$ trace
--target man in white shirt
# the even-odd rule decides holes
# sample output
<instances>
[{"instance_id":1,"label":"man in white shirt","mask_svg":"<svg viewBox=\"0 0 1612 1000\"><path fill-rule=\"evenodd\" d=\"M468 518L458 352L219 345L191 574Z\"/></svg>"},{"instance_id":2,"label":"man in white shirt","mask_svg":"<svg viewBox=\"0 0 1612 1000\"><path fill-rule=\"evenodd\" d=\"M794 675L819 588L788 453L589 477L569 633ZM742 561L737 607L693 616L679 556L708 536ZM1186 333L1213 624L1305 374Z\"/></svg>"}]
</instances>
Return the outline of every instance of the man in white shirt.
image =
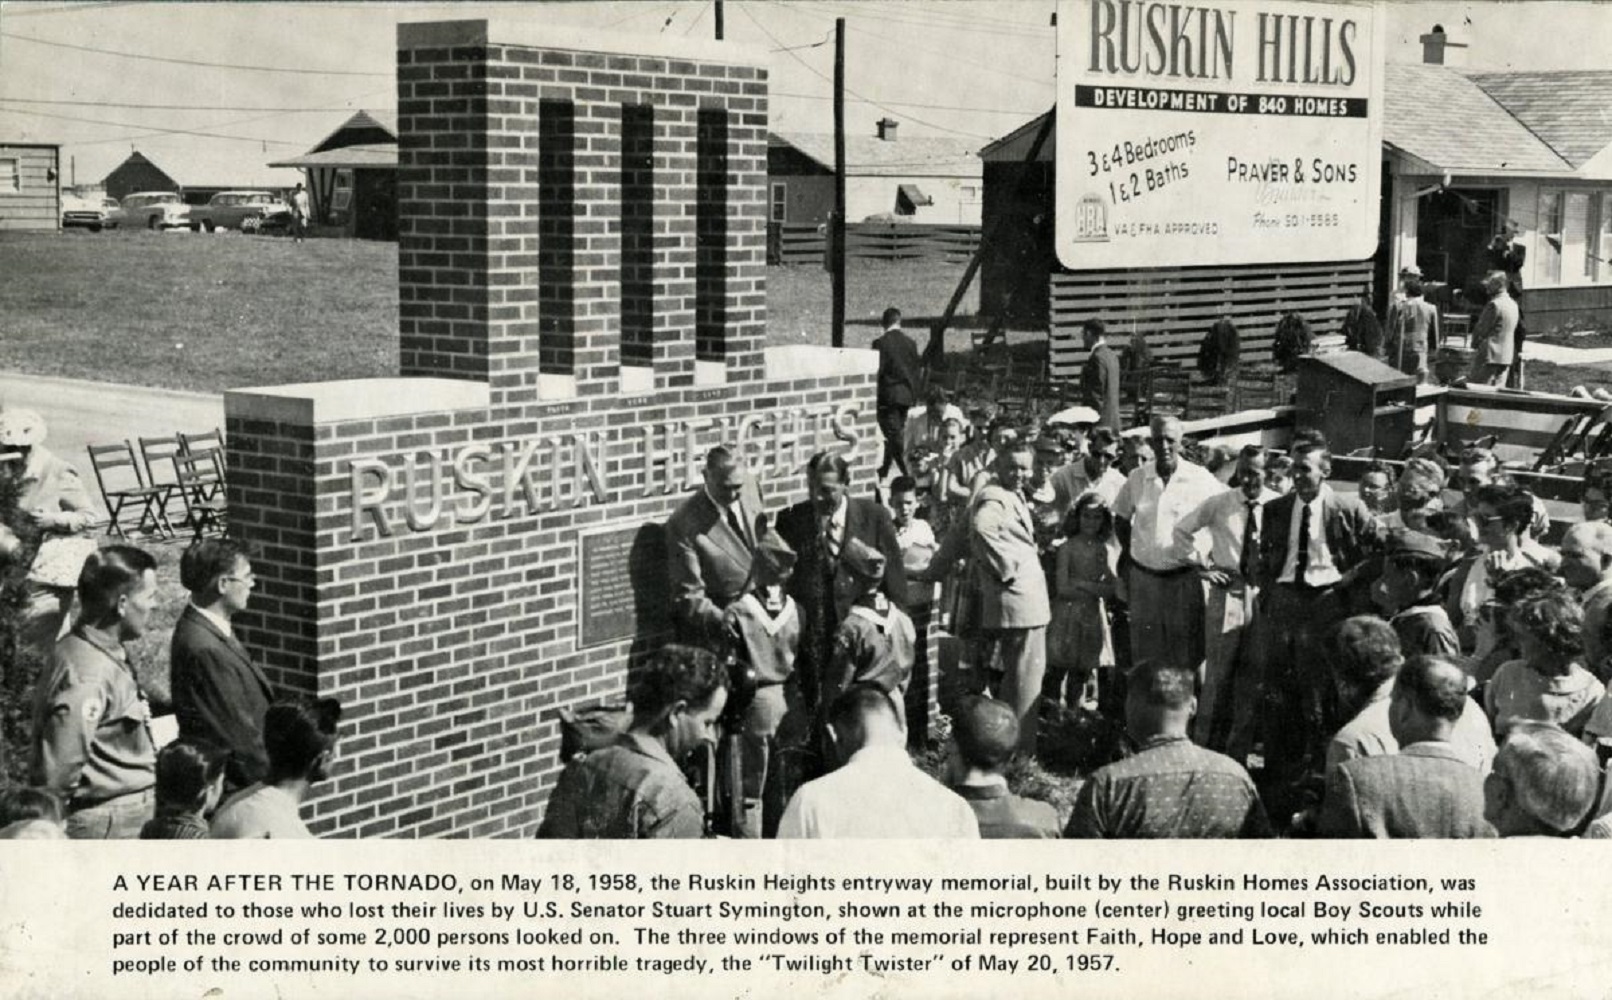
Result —
<instances>
[{"instance_id":1,"label":"man in white shirt","mask_svg":"<svg viewBox=\"0 0 1612 1000\"><path fill-rule=\"evenodd\" d=\"M915 452L921 447L927 447L938 453L941 449L942 437L947 420L955 420L966 427L967 420L962 410L951 401L951 392L942 386L932 386L927 391L924 407L910 411L904 430L904 449L907 456L908 468L916 477L916 467L913 463Z\"/></svg>"},{"instance_id":2,"label":"man in white shirt","mask_svg":"<svg viewBox=\"0 0 1612 1000\"><path fill-rule=\"evenodd\" d=\"M1197 671L1204 653L1204 587L1193 565L1176 552L1175 529L1180 520L1210 497L1226 490L1211 472L1181 457L1180 451L1184 436L1180 421L1173 417L1154 417L1150 427L1155 461L1132 472L1114 502L1113 510L1127 548L1132 664L1170 663Z\"/></svg>"},{"instance_id":3,"label":"man in white shirt","mask_svg":"<svg viewBox=\"0 0 1612 1000\"><path fill-rule=\"evenodd\" d=\"M1266 452L1262 446L1250 443L1241 450L1231 482L1233 489L1211 496L1179 521L1175 529L1176 558L1198 566L1198 575L1208 586L1205 620L1205 666L1201 680L1200 711L1193 721L1192 738L1200 745L1226 754L1242 763L1253 748L1260 689L1250 650L1258 589L1251 579L1259 551L1258 541L1262 506L1279 495L1265 486ZM1208 534L1209 550L1205 557L1195 539L1200 532Z\"/></svg>"},{"instance_id":4,"label":"man in white shirt","mask_svg":"<svg viewBox=\"0 0 1612 1000\"><path fill-rule=\"evenodd\" d=\"M853 685L836 698L829 712L830 737L843 764L837 770L803 785L787 804L778 831L778 839L978 839L977 817L968 802L914 766L905 748L907 736L891 697L873 685Z\"/></svg>"},{"instance_id":5,"label":"man in white shirt","mask_svg":"<svg viewBox=\"0 0 1612 1000\"><path fill-rule=\"evenodd\" d=\"M1052 472L1050 481L1060 516L1066 516L1076 500L1087 491L1101 495L1111 508L1126 481L1126 476L1118 471L1119 443L1118 435L1108 427L1098 426L1087 436L1086 455Z\"/></svg>"}]
</instances>

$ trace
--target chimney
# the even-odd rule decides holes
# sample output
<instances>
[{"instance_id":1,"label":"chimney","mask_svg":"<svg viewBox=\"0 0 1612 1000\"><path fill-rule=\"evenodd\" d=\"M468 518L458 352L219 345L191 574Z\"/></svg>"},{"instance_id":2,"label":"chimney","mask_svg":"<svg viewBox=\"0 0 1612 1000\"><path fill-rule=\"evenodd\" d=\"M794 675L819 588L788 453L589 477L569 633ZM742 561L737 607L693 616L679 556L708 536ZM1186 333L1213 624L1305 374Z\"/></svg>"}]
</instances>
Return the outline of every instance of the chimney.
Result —
<instances>
[{"instance_id":1,"label":"chimney","mask_svg":"<svg viewBox=\"0 0 1612 1000\"><path fill-rule=\"evenodd\" d=\"M876 123L877 132L877 136L880 140L892 142L896 141L897 135L898 122L887 117L880 120Z\"/></svg>"},{"instance_id":2,"label":"chimney","mask_svg":"<svg viewBox=\"0 0 1612 1000\"><path fill-rule=\"evenodd\" d=\"M1467 44L1449 41L1442 25L1435 24L1431 32L1418 37L1423 47L1423 64L1460 66L1465 64L1464 51Z\"/></svg>"}]
</instances>

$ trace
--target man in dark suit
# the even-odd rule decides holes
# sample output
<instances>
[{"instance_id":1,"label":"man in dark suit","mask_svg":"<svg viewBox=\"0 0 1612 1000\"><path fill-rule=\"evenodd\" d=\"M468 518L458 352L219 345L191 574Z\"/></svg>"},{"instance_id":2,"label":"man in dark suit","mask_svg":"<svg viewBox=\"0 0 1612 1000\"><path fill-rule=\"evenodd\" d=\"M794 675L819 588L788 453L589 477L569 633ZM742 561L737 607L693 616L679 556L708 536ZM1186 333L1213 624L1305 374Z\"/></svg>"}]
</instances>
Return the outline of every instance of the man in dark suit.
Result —
<instances>
[{"instance_id":1,"label":"man in dark suit","mask_svg":"<svg viewBox=\"0 0 1612 1000\"><path fill-rule=\"evenodd\" d=\"M1389 707L1389 726L1400 748L1397 753L1362 757L1344 762L1330 774L1320 820L1321 835L1342 838L1471 838L1496 836L1493 828L1484 818L1483 775L1468 757L1451 742L1457 725L1470 701L1465 689L1466 674L1444 657L1416 656L1405 663L1395 679Z\"/></svg>"},{"instance_id":2,"label":"man in dark suit","mask_svg":"<svg viewBox=\"0 0 1612 1000\"><path fill-rule=\"evenodd\" d=\"M701 488L689 496L666 523L666 538L674 626L681 641L692 644L708 644L724 633L726 608L745 593L751 573L753 551L766 526L760 493L737 458L727 448L719 446L707 453Z\"/></svg>"},{"instance_id":3,"label":"man in dark suit","mask_svg":"<svg viewBox=\"0 0 1612 1000\"><path fill-rule=\"evenodd\" d=\"M262 780L269 766L263 742L263 720L275 694L267 678L233 633L231 619L247 607L255 582L248 551L240 542L226 538L203 538L192 545L180 559L180 579L193 597L175 626L170 653L172 695L181 739L206 742L231 751L225 770L225 795Z\"/></svg>"},{"instance_id":4,"label":"man in dark suit","mask_svg":"<svg viewBox=\"0 0 1612 1000\"><path fill-rule=\"evenodd\" d=\"M884 450L878 474L881 479L887 475L893 463L903 476L910 475L905 456L905 426L908 413L915 404L923 381L922 360L914 342L902 331L900 310L893 307L885 310L882 318L884 333L871 344L880 355L876 383L876 416L884 441Z\"/></svg>"},{"instance_id":5,"label":"man in dark suit","mask_svg":"<svg viewBox=\"0 0 1612 1000\"><path fill-rule=\"evenodd\" d=\"M1090 319L1082 325L1083 341L1090 354L1082 370L1081 385L1082 402L1099 412L1098 426L1107 426L1117 433L1122 430L1119 411L1120 383L1120 366L1118 356L1105 340L1106 328L1100 319Z\"/></svg>"},{"instance_id":6,"label":"man in dark suit","mask_svg":"<svg viewBox=\"0 0 1612 1000\"><path fill-rule=\"evenodd\" d=\"M890 601L904 609L908 583L893 521L885 508L873 500L848 497L849 466L842 456L821 451L807 465L809 498L782 511L776 519L776 532L797 552L797 562L788 589L803 613L803 629L797 669L806 703L816 709L820 680L830 661L833 634L861 590L861 584L844 561L845 544L854 538L882 553L885 563L882 590Z\"/></svg>"},{"instance_id":7,"label":"man in dark suit","mask_svg":"<svg viewBox=\"0 0 1612 1000\"><path fill-rule=\"evenodd\" d=\"M1327 740L1338 727L1335 691L1325 666L1321 639L1348 613L1351 589L1386 537L1382 526L1356 496L1335 493L1326 483L1332 464L1324 444L1312 440L1299 443L1293 451L1295 490L1266 504L1259 544L1260 638L1256 643L1265 685L1264 733L1266 798L1279 820L1307 804L1303 789L1308 778L1320 779Z\"/></svg>"}]
</instances>

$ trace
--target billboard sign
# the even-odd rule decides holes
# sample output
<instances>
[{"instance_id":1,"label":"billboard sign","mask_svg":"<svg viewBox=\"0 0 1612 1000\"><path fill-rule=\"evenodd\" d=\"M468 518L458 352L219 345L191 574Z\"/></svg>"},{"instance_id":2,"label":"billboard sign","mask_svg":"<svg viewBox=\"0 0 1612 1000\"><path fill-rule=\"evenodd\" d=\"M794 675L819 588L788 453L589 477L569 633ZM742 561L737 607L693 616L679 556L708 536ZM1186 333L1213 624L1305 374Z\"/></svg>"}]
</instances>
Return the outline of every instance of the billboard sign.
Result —
<instances>
[{"instance_id":1,"label":"billboard sign","mask_svg":"<svg viewBox=\"0 0 1612 1000\"><path fill-rule=\"evenodd\" d=\"M1194 5L1133 0L1063 0L1058 13L1056 240L1059 261L1072 270L1348 260L1370 257L1378 244L1385 13L1369 3L1292 0L1232 0Z\"/></svg>"}]
</instances>

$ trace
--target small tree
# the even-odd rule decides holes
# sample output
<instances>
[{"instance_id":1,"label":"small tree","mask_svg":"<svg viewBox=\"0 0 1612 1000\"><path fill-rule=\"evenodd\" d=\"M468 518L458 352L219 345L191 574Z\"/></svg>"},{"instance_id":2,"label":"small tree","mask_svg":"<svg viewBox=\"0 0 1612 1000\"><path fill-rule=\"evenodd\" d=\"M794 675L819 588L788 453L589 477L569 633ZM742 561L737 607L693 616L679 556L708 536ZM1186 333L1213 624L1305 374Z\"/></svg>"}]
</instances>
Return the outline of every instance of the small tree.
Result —
<instances>
[{"instance_id":1,"label":"small tree","mask_svg":"<svg viewBox=\"0 0 1612 1000\"><path fill-rule=\"evenodd\" d=\"M0 554L0 782L26 783L31 741L31 694L42 665L36 651L23 648L18 640L25 595L26 576L41 538L33 520L20 509L22 462L0 460L0 542L0 553L9 548L9 554Z\"/></svg>"}]
</instances>

